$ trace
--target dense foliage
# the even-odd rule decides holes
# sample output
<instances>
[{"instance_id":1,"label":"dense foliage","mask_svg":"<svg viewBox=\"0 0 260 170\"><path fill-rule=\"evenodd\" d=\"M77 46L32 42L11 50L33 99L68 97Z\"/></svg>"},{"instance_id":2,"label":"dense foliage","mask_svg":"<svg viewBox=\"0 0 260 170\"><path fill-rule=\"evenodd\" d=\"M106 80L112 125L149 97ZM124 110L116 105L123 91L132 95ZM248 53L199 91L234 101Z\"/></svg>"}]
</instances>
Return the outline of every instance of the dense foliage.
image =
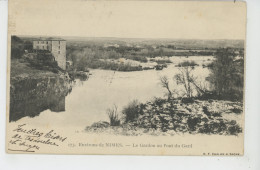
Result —
<instances>
[{"instance_id":1,"label":"dense foliage","mask_svg":"<svg viewBox=\"0 0 260 170\"><path fill-rule=\"evenodd\" d=\"M23 42L20 38L16 36L12 36L11 39L11 56L12 60L14 58L21 58L24 53L24 47Z\"/></svg>"},{"instance_id":2,"label":"dense foliage","mask_svg":"<svg viewBox=\"0 0 260 170\"><path fill-rule=\"evenodd\" d=\"M27 50L32 50L32 42L28 41L24 41L18 37L16 36L11 36L11 56L12 60L14 58L18 59L22 57L26 49Z\"/></svg>"},{"instance_id":3,"label":"dense foliage","mask_svg":"<svg viewBox=\"0 0 260 170\"><path fill-rule=\"evenodd\" d=\"M147 45L137 46L139 47L133 46L128 46L124 45L118 46L108 46L108 47L100 45L77 45L69 44L67 47L67 60L73 62L73 68L79 71L84 71L89 69L87 68L97 68L98 64L98 68L107 69L111 68L103 65L108 65L108 63L97 61L103 59L109 59L113 60L121 58L129 59L145 63L148 62L148 58L154 58L160 56L181 56L212 55L214 51L210 51L182 50L177 50L174 46L170 45L160 46ZM172 63L170 60L159 60L153 59L150 61L154 61L160 64ZM139 69L133 68L129 70L137 70ZM115 68L111 70L116 70ZM110 67L113 68L115 67Z\"/></svg>"},{"instance_id":4,"label":"dense foliage","mask_svg":"<svg viewBox=\"0 0 260 170\"><path fill-rule=\"evenodd\" d=\"M47 51L43 51L41 52L35 53L33 58L26 58L27 62L29 62L31 67L41 70L46 70L51 71L55 73L59 73L57 72L62 71L62 69L58 67L57 61L55 61L55 59L53 55L49 52Z\"/></svg>"},{"instance_id":5,"label":"dense foliage","mask_svg":"<svg viewBox=\"0 0 260 170\"><path fill-rule=\"evenodd\" d=\"M237 56L232 49L221 49L216 52L215 58L216 56L216 60L213 62L213 66L209 68L211 68L211 73L209 77L209 80L211 84L216 95L220 97L221 98L233 100L239 100L243 99L244 69L244 64L243 53L241 50L238 58L235 57Z\"/></svg>"}]
</instances>

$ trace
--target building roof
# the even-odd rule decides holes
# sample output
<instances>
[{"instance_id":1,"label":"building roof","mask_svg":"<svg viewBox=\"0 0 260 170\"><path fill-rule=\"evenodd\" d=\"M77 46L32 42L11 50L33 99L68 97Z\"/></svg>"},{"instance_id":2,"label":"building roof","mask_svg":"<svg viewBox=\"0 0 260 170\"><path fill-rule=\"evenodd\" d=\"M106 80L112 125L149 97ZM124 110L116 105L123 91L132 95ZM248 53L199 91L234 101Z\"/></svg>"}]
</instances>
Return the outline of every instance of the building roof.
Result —
<instances>
[{"instance_id":1,"label":"building roof","mask_svg":"<svg viewBox=\"0 0 260 170\"><path fill-rule=\"evenodd\" d=\"M62 38L52 37L51 37L41 37L33 39L33 41L67 41L63 39Z\"/></svg>"}]
</instances>

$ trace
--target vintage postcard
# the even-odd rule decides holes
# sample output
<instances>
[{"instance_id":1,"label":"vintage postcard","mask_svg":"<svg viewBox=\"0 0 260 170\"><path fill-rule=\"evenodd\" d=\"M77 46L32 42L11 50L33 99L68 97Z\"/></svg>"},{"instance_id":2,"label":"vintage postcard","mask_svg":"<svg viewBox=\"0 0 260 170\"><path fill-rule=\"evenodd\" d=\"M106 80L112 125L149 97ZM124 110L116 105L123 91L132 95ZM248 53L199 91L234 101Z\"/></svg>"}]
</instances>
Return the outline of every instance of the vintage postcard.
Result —
<instances>
[{"instance_id":1,"label":"vintage postcard","mask_svg":"<svg viewBox=\"0 0 260 170\"><path fill-rule=\"evenodd\" d=\"M240 156L244 154L244 99L246 20L246 2L200 1L96 1L74 0L9 0L7 94L6 153L83 154L153 155L193 155L216 156Z\"/></svg>"}]
</instances>

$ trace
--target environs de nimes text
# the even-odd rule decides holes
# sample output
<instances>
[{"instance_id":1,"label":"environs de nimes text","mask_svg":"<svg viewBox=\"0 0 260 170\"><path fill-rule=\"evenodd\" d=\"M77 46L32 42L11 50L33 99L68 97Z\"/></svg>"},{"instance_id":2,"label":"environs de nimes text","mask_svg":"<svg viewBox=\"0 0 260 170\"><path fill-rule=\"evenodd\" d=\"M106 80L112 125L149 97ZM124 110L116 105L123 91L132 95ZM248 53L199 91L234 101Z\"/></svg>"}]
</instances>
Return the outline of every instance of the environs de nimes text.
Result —
<instances>
[{"instance_id":1,"label":"environs de nimes text","mask_svg":"<svg viewBox=\"0 0 260 170\"><path fill-rule=\"evenodd\" d=\"M134 143L130 144L114 143L78 143L78 146L81 147L111 147L116 148L125 147L142 148L174 148L189 148L191 149L193 147L192 144L162 144L144 143ZM76 145L70 144L70 146L74 146Z\"/></svg>"}]
</instances>

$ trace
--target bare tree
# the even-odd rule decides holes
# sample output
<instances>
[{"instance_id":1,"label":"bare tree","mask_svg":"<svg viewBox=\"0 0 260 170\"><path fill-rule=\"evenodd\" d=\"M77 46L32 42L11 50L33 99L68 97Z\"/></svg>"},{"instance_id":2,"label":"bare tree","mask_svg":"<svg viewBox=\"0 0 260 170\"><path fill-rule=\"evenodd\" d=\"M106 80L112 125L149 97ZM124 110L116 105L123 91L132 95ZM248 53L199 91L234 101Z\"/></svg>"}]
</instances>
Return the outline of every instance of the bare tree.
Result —
<instances>
[{"instance_id":1,"label":"bare tree","mask_svg":"<svg viewBox=\"0 0 260 170\"><path fill-rule=\"evenodd\" d=\"M185 96L188 98L189 98L193 97L194 93L195 92L197 92L197 95L202 95L208 92L208 91L205 84L203 87L200 82L200 85L197 81L198 78L196 77L192 74L193 68L191 67L182 67L184 68L179 68L180 73L175 75L174 78L177 82L177 84L182 85L183 85L184 89L185 90L171 90L169 84L169 78L168 80L167 76L161 76L160 79L161 86L167 90L168 92L167 91L168 100L172 99L175 95L182 98ZM183 94L180 93L182 92ZM195 91L193 90L197 90Z\"/></svg>"},{"instance_id":2,"label":"bare tree","mask_svg":"<svg viewBox=\"0 0 260 170\"><path fill-rule=\"evenodd\" d=\"M172 97L172 91L170 89L169 85L169 81L167 77L166 76L162 76L161 75L160 80L162 87L166 88L168 92L168 99L169 101Z\"/></svg>"},{"instance_id":3,"label":"bare tree","mask_svg":"<svg viewBox=\"0 0 260 170\"><path fill-rule=\"evenodd\" d=\"M192 77L194 78L191 78L191 82L195 88L199 96L203 95L209 92L207 85L206 86L205 81L203 85L202 82L198 82L196 77Z\"/></svg>"},{"instance_id":4,"label":"bare tree","mask_svg":"<svg viewBox=\"0 0 260 170\"><path fill-rule=\"evenodd\" d=\"M194 78L191 74L191 72L193 69L188 67L184 67L184 68L179 69L180 73L175 75L175 78L177 82L177 84L179 84L183 85L185 89L185 93L188 98L191 98L192 96L193 91L192 86L191 87L193 80L194 82Z\"/></svg>"},{"instance_id":5,"label":"bare tree","mask_svg":"<svg viewBox=\"0 0 260 170\"><path fill-rule=\"evenodd\" d=\"M202 95L208 92L206 85L203 86L197 82L197 77L196 77L192 74L193 68L189 67L179 68L180 73L176 75L175 76L174 78L176 79L177 83L183 85L185 90L185 95L189 98L193 97L193 93L195 89L198 95Z\"/></svg>"}]
</instances>

